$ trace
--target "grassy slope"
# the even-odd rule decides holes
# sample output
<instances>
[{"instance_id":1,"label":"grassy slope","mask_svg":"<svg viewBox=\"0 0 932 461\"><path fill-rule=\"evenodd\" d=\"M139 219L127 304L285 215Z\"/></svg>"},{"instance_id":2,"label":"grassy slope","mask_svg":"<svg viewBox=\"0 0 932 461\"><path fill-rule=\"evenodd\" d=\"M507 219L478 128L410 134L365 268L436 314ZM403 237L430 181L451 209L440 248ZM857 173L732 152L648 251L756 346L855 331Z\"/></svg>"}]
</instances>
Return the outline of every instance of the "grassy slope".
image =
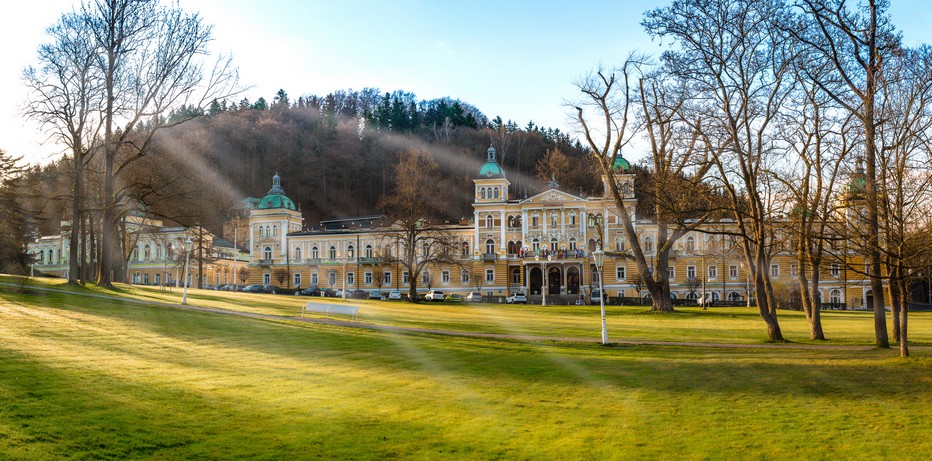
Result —
<instances>
[{"instance_id":1,"label":"grassy slope","mask_svg":"<svg viewBox=\"0 0 932 461\"><path fill-rule=\"evenodd\" d=\"M257 320L53 294L0 295L0 458L21 459L103 458L434 459L720 458L849 458L922 457L931 451L932 408L928 396L932 367L925 350L909 361L896 360L894 351L830 351L648 347L601 347L583 344L540 344L398 334ZM697 312L673 316L646 316L624 310L612 319L635 335L653 336L637 324L690 325L708 318ZM465 316L463 307L400 307L399 323L423 323L437 311ZM502 308L509 329L532 330L543 328L521 323L525 317L536 322L548 312ZM718 338L729 320L740 326L753 320L727 314L703 330ZM556 333L576 329L573 309L557 311ZM257 309L290 310L293 300L265 297ZM917 313L913 335L929 334L915 326L930 319ZM500 325L486 313L471 318ZM870 323L867 316L851 323Z\"/></svg>"}]
</instances>

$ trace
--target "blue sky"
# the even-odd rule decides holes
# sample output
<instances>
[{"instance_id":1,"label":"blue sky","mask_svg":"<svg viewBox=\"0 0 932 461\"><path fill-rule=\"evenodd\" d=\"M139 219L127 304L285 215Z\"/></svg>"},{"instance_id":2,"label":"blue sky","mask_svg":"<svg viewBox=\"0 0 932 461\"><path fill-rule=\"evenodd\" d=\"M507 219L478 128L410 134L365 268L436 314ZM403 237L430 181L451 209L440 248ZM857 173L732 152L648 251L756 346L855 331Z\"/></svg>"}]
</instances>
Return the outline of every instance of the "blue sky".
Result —
<instances>
[{"instance_id":1,"label":"blue sky","mask_svg":"<svg viewBox=\"0 0 932 461\"><path fill-rule=\"evenodd\" d=\"M336 89L377 87L384 91L404 89L425 100L449 95L473 104L491 118L498 115L524 125L530 120L544 126L572 130L563 101L574 97L572 80L600 64L610 66L621 63L630 52L637 50L657 55L664 45L650 39L639 26L644 11L669 3L665 1L475 1L422 1L178 0L183 9L200 12L206 22L214 25L213 52L232 53L243 83L254 86L244 95L254 100L261 96L270 100L281 87L294 99L303 94L325 94ZM18 2L5 2L0 8L4 18L18 18L0 30L0 43L4 43L4 58L0 63L0 148L33 162L46 162L62 149L46 143L40 130L17 115L26 96L20 77L23 67L35 61L37 46L46 40L43 30L78 2L71 0L39 0L27 9ZM932 43L932 11L925 2L893 0L891 13L907 44Z\"/></svg>"}]
</instances>

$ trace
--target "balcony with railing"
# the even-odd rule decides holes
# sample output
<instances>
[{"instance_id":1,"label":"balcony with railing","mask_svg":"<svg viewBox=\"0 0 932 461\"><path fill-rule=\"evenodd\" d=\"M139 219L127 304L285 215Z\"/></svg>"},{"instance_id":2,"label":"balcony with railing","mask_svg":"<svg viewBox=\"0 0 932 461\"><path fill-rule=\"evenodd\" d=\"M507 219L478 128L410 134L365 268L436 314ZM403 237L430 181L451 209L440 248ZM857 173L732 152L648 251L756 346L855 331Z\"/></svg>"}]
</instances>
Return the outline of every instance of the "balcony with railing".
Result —
<instances>
[{"instance_id":1,"label":"balcony with railing","mask_svg":"<svg viewBox=\"0 0 932 461\"><path fill-rule=\"evenodd\" d=\"M497 261L498 257L499 256L495 253L483 253L481 259L485 262L492 262Z\"/></svg>"},{"instance_id":2,"label":"balcony with railing","mask_svg":"<svg viewBox=\"0 0 932 461\"><path fill-rule=\"evenodd\" d=\"M378 257L360 257L362 258L358 258L358 264L379 264L382 262L382 258Z\"/></svg>"},{"instance_id":3,"label":"balcony with railing","mask_svg":"<svg viewBox=\"0 0 932 461\"><path fill-rule=\"evenodd\" d=\"M271 259L259 259L256 263L260 266L270 266L273 264L273 260Z\"/></svg>"}]
</instances>

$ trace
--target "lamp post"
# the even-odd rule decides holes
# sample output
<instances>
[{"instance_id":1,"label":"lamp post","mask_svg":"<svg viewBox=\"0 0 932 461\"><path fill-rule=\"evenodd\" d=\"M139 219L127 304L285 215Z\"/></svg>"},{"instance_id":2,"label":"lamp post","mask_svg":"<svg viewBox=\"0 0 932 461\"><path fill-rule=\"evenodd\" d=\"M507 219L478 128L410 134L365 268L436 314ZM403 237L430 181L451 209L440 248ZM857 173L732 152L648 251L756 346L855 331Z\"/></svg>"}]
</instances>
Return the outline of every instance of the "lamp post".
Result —
<instances>
[{"instance_id":1,"label":"lamp post","mask_svg":"<svg viewBox=\"0 0 932 461\"><path fill-rule=\"evenodd\" d=\"M188 271L190 252L191 247L193 242L189 235L185 242L185 250L186 256L185 260L184 277L184 285L182 305L186 305L187 294L188 284Z\"/></svg>"},{"instance_id":2,"label":"lamp post","mask_svg":"<svg viewBox=\"0 0 932 461\"><path fill-rule=\"evenodd\" d=\"M545 260L541 260L539 253L535 257L535 261L541 264L542 270L542 305L546 305L546 298L547 292L548 278L547 269L548 261L552 261L552 254L549 254Z\"/></svg>"},{"instance_id":3,"label":"lamp post","mask_svg":"<svg viewBox=\"0 0 932 461\"><path fill-rule=\"evenodd\" d=\"M349 257L346 255L344 255L343 262L343 271L342 284L343 288L342 293L342 300L345 301L346 299L346 281L347 275L346 270L347 264Z\"/></svg>"},{"instance_id":4,"label":"lamp post","mask_svg":"<svg viewBox=\"0 0 932 461\"><path fill-rule=\"evenodd\" d=\"M604 261L604 251L601 250L601 246L597 248L593 255L594 260L598 274L599 281L600 303L601 315L602 337L602 344L606 345L608 341L608 336L605 315L604 294L604 290L602 280L602 272Z\"/></svg>"}]
</instances>

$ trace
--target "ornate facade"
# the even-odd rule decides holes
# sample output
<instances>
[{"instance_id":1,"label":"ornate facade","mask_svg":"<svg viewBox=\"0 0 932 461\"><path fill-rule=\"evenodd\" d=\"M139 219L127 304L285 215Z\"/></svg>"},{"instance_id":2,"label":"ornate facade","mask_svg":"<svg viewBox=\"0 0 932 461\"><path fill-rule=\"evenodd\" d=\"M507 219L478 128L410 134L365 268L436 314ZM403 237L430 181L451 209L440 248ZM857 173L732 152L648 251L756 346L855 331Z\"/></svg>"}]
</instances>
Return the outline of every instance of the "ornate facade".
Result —
<instances>
[{"instance_id":1,"label":"ornate facade","mask_svg":"<svg viewBox=\"0 0 932 461\"><path fill-rule=\"evenodd\" d=\"M614 201L608 196L580 196L562 190L553 180L546 191L523 199L514 198L504 170L498 163L493 148L489 148L487 160L474 179L473 220L446 228L458 240L458 262L426 267L417 282L419 290L438 289L450 293L480 292L493 297L524 291L533 298L545 291L553 302L568 302L585 296L598 286L592 253L603 242L606 252L603 283L609 297L644 297L646 293L633 260L623 256L628 246ZM211 235L215 256L203 273L205 285L240 283L235 274L240 267L248 267L247 284L267 284L291 288L315 286L326 288L373 291L408 290L410 274L384 256L401 252L392 246L387 230L363 225L305 231L303 215L281 186L281 178L275 174L269 193L262 199L252 199L248 217L224 228L233 230L235 244ZM728 222L715 222L680 239L672 250L668 275L673 297L693 300L705 293L711 300L744 303L753 292L740 249L728 238L714 234L728 228ZM199 233L194 229L163 227L156 221L133 218L132 232L135 237L128 271L131 282L152 285L177 284L181 268L175 257L184 240ZM866 306L872 296L866 273L849 267L863 267L863 259L846 248L834 248L849 264L830 262L822 269L820 290L823 302L858 307ZM65 226L61 235L43 237L29 247L37 261L36 269L52 275L67 276L67 240ZM779 298L790 299L797 288L798 267L791 251L778 252L768 269ZM627 161L619 157L612 178L601 178L619 182L628 210L636 210L635 182ZM656 255L656 226L651 222L634 219L636 231L648 259ZM192 263L192 279L198 280L197 265Z\"/></svg>"}]
</instances>

